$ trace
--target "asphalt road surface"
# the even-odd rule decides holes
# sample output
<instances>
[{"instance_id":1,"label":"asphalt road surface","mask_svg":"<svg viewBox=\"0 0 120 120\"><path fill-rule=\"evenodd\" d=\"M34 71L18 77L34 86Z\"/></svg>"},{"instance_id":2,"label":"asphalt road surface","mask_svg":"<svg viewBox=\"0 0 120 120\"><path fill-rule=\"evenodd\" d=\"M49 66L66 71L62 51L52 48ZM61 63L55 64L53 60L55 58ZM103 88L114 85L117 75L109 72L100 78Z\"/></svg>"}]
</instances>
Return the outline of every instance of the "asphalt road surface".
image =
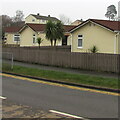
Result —
<instances>
[{"instance_id":1,"label":"asphalt road surface","mask_svg":"<svg viewBox=\"0 0 120 120\"><path fill-rule=\"evenodd\" d=\"M41 109L49 111L50 110L54 110L59 111L70 114L87 118L118 118L118 96L105 94L101 93L93 92L82 90L73 89L61 86L62 87L48 84L38 83L30 81L19 79L21 78L17 78L7 77L3 76L3 96L7 97L8 100L13 101L16 103L30 106L34 108Z\"/></svg>"}]
</instances>

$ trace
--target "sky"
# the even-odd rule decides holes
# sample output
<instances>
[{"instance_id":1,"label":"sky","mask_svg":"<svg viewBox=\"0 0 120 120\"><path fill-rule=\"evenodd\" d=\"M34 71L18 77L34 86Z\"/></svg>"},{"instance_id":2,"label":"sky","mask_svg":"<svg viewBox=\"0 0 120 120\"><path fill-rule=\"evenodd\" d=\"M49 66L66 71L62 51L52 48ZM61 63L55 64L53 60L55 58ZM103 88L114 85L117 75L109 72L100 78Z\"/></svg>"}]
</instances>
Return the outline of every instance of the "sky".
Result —
<instances>
[{"instance_id":1,"label":"sky","mask_svg":"<svg viewBox=\"0 0 120 120\"><path fill-rule=\"evenodd\" d=\"M81 19L86 20L90 18L93 19L108 19L104 17L107 10L107 7L112 4L116 6L117 12L118 10L118 3L120 0L1 0L0 9L0 15L7 15L11 17L15 16L15 14L16 10L20 10L24 12L25 17L29 15L30 14L35 14L40 13L38 14L46 16L50 15L59 18L63 13L66 17L70 18L71 21L74 21L78 19L80 20Z\"/></svg>"}]
</instances>

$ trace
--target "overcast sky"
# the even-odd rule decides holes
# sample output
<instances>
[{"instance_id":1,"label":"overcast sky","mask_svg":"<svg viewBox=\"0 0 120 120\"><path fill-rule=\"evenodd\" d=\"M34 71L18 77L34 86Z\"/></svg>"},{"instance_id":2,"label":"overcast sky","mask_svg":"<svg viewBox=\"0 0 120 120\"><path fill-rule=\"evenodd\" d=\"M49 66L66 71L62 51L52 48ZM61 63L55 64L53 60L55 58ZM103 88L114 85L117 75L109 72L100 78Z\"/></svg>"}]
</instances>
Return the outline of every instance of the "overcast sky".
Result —
<instances>
[{"instance_id":1,"label":"overcast sky","mask_svg":"<svg viewBox=\"0 0 120 120\"><path fill-rule=\"evenodd\" d=\"M104 15L105 15L106 11L108 6L113 4L114 6L115 4L117 11L118 9L118 3L120 0L0 0L2 1L0 5L0 15L5 14L11 17L15 16L15 11L18 10L22 10L25 16L25 17L30 14L35 14L40 13L40 15L46 15L44 16L50 15L59 18L60 14L63 14L69 18L73 21L78 19L82 19L85 20L90 18L97 19L106 19Z\"/></svg>"}]
</instances>

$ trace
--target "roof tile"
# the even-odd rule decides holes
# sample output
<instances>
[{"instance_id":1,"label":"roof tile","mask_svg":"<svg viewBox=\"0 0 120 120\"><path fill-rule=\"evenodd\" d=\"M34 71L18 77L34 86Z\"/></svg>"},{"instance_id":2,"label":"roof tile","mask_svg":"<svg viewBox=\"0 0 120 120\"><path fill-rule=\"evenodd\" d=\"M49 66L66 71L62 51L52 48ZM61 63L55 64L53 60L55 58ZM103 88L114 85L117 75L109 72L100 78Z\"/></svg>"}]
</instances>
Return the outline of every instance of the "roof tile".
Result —
<instances>
[{"instance_id":1,"label":"roof tile","mask_svg":"<svg viewBox=\"0 0 120 120\"><path fill-rule=\"evenodd\" d=\"M27 23L27 25L35 31L37 32L41 31L44 32L45 30L46 25L44 24L33 24ZM74 26L68 25L64 25L63 27L65 32L68 32L72 29L76 27Z\"/></svg>"},{"instance_id":2,"label":"roof tile","mask_svg":"<svg viewBox=\"0 0 120 120\"><path fill-rule=\"evenodd\" d=\"M30 14L33 16L38 19L46 20L59 21L57 18L49 16L45 16Z\"/></svg>"},{"instance_id":3,"label":"roof tile","mask_svg":"<svg viewBox=\"0 0 120 120\"><path fill-rule=\"evenodd\" d=\"M20 27L7 27L3 29L5 30L4 31L8 33L15 33L20 32L18 31L22 28Z\"/></svg>"},{"instance_id":4,"label":"roof tile","mask_svg":"<svg viewBox=\"0 0 120 120\"><path fill-rule=\"evenodd\" d=\"M120 21L116 21L104 20L90 19L90 20L103 26L113 31L116 30L120 30Z\"/></svg>"}]
</instances>

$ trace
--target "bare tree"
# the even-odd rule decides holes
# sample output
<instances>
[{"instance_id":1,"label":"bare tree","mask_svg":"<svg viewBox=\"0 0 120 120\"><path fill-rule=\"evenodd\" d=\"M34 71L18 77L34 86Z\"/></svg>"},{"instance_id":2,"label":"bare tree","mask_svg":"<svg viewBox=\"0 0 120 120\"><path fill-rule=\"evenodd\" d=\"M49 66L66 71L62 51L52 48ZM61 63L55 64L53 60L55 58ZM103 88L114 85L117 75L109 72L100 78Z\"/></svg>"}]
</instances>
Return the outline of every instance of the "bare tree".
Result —
<instances>
[{"instance_id":1,"label":"bare tree","mask_svg":"<svg viewBox=\"0 0 120 120\"><path fill-rule=\"evenodd\" d=\"M2 27L6 27L10 26L12 22L12 18L7 15L3 15L1 16L0 16L2 19Z\"/></svg>"},{"instance_id":2,"label":"bare tree","mask_svg":"<svg viewBox=\"0 0 120 120\"><path fill-rule=\"evenodd\" d=\"M2 42L4 42L4 37L5 33L4 32L4 28L7 27L11 26L12 22L12 18L7 15L1 15L0 18L0 36L2 36Z\"/></svg>"},{"instance_id":3,"label":"bare tree","mask_svg":"<svg viewBox=\"0 0 120 120\"><path fill-rule=\"evenodd\" d=\"M107 7L107 11L105 15L108 19L109 17L109 20L115 20L115 16L117 15L116 7L113 5L111 5Z\"/></svg>"},{"instance_id":4,"label":"bare tree","mask_svg":"<svg viewBox=\"0 0 120 120\"><path fill-rule=\"evenodd\" d=\"M71 22L70 18L63 14L61 14L60 16L59 14L60 21L65 25L70 25L71 23Z\"/></svg>"},{"instance_id":5,"label":"bare tree","mask_svg":"<svg viewBox=\"0 0 120 120\"><path fill-rule=\"evenodd\" d=\"M16 15L17 16L13 17L13 22L19 22L23 21L24 16L23 11L19 10L16 11Z\"/></svg>"}]
</instances>

